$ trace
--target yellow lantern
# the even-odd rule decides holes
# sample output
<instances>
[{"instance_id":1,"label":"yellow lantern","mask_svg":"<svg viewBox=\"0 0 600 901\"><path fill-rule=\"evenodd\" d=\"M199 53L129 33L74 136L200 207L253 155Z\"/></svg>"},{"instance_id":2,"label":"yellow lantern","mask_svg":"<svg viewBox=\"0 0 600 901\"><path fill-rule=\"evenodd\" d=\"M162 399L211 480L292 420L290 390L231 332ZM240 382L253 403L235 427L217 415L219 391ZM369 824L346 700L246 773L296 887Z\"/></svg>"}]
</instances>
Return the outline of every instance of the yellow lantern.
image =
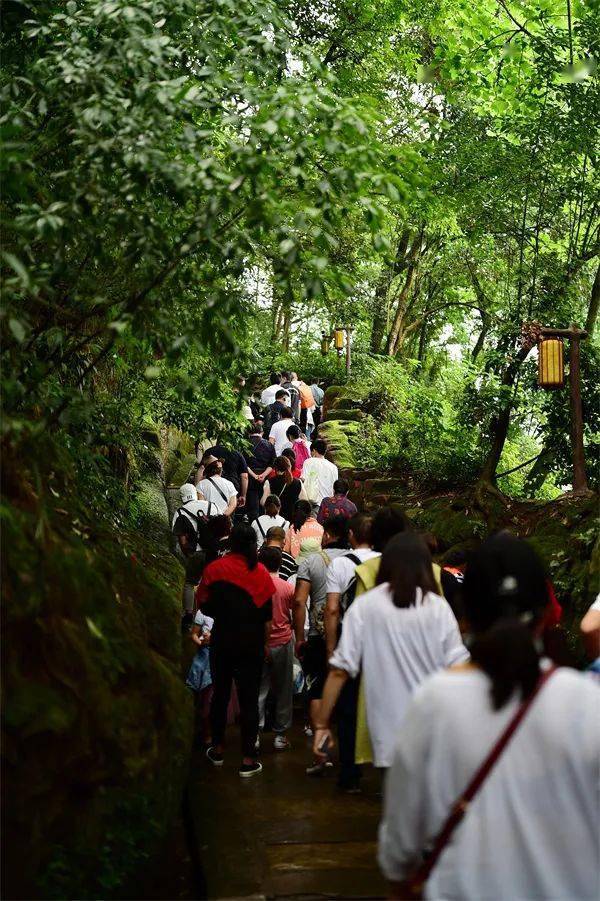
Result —
<instances>
[{"instance_id":1,"label":"yellow lantern","mask_svg":"<svg viewBox=\"0 0 600 901\"><path fill-rule=\"evenodd\" d=\"M330 348L331 336L325 332L323 332L321 342L321 353L324 357L328 354Z\"/></svg>"},{"instance_id":2,"label":"yellow lantern","mask_svg":"<svg viewBox=\"0 0 600 901\"><path fill-rule=\"evenodd\" d=\"M539 353L538 368L538 382L539 386L548 389L553 389L561 387L564 383L563 339L559 338L544 338L539 341L538 348Z\"/></svg>"},{"instance_id":3,"label":"yellow lantern","mask_svg":"<svg viewBox=\"0 0 600 901\"><path fill-rule=\"evenodd\" d=\"M344 329L341 327L336 327L334 330L334 345L337 352L341 354L344 348Z\"/></svg>"}]
</instances>

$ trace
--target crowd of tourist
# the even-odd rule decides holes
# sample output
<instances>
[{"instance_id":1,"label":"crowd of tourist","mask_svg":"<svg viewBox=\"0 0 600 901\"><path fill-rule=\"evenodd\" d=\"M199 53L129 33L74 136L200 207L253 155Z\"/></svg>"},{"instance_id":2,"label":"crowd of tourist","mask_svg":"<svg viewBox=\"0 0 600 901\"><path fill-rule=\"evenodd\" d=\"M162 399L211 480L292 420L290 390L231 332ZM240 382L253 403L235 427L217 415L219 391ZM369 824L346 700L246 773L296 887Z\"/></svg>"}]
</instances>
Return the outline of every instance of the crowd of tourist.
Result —
<instances>
[{"instance_id":1,"label":"crowd of tourist","mask_svg":"<svg viewBox=\"0 0 600 901\"><path fill-rule=\"evenodd\" d=\"M251 397L244 410L249 421L247 439L237 447L224 440L198 453L197 471L181 489L181 504L173 518L173 531L185 563L182 622L197 650L186 682L197 695L201 739L210 765L223 766L233 684L239 709L242 779L262 773L261 746L269 719L275 752L289 749L295 689L300 687L306 734L314 738L305 773L310 779L335 771L341 792L359 793L365 763L385 773L383 814L379 837L379 862L394 898L497 899L597 899L599 883L600 690L594 676L552 664L543 641L562 613L542 564L531 546L506 531L487 538L468 555L454 552L435 564L431 552L439 556L435 535L420 535L396 504L368 514L358 511L319 433L323 391L287 372L272 375L260 398ZM600 657L600 601L595 602L581 626L590 657Z\"/></svg>"}]
</instances>

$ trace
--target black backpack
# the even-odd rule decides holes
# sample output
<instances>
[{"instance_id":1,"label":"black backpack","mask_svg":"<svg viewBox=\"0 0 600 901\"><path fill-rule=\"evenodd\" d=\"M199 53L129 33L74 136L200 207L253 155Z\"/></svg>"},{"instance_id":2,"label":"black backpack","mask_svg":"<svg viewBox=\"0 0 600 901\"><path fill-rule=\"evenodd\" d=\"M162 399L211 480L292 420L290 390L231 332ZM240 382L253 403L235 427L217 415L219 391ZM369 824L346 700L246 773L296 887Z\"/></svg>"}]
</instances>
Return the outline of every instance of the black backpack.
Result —
<instances>
[{"instance_id":1,"label":"black backpack","mask_svg":"<svg viewBox=\"0 0 600 901\"><path fill-rule=\"evenodd\" d=\"M355 572L353 577L340 599L340 605L341 619L343 617L353 602L355 598L357 586L357 580ZM362 562L357 555L350 553L344 556L352 561L357 567Z\"/></svg>"},{"instance_id":2,"label":"black backpack","mask_svg":"<svg viewBox=\"0 0 600 901\"><path fill-rule=\"evenodd\" d=\"M208 528L208 523L211 513L212 503L208 501L208 514L201 513L195 514L181 506L176 512L177 518L181 515L185 516L191 523L196 533L197 539L196 548L189 553L195 553L198 549L206 547L209 539Z\"/></svg>"},{"instance_id":3,"label":"black backpack","mask_svg":"<svg viewBox=\"0 0 600 901\"><path fill-rule=\"evenodd\" d=\"M281 417L280 412L280 406L278 409L274 409L274 404L268 406L265 410L263 422L263 437L268 440L271 428L275 422L279 421Z\"/></svg>"}]
</instances>

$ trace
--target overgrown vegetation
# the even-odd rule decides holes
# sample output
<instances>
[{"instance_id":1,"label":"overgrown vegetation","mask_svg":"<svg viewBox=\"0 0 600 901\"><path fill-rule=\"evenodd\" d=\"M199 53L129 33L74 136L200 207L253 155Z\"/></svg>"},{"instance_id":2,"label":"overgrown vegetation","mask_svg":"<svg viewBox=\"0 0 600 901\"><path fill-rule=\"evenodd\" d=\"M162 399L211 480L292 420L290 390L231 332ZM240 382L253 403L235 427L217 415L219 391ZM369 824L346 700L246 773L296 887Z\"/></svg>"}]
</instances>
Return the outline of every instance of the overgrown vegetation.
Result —
<instances>
[{"instance_id":1,"label":"overgrown vegetation","mask_svg":"<svg viewBox=\"0 0 600 901\"><path fill-rule=\"evenodd\" d=\"M597 152L599 20L594 4L548 0L430 0L283 0L139 0L14 0L3 4L1 267L3 509L9 645L7 685L17 698L7 712L11 766L23 752L35 774L48 736L56 738L56 765L77 734L97 691L106 735L85 741L116 743L116 768L127 775L137 754L154 773L181 750L183 726L163 710L184 701L176 679L178 570L166 550L165 513L155 479L160 428L171 425L194 437L242 434L240 377L285 366L330 385L344 383L344 360L319 354L320 332L345 323L354 326L349 435L332 419L327 425L328 438L357 466L392 467L416 483L456 489L482 478L519 497L550 497L570 484L569 412L565 389L548 395L535 388L535 357L522 342L522 325L535 319L552 326L585 325L590 335L582 349L585 436L590 484L597 485L598 412L593 393L600 369L594 334L600 300L599 189ZM72 814L68 799L53 797L47 821L34 818L35 797L26 786L16 828L34 880L44 870L45 893L69 892L62 860L70 860L59 810ZM156 688L155 706L166 723L151 756L125 751L130 724L119 725L122 692L141 698L149 679ZM88 889L107 894L134 862L100 851L78 873L96 871ZM124 803L134 819L142 774L99 801L90 782L96 828ZM24 685L45 685L29 710ZM156 804L171 789L157 781Z\"/></svg>"}]
</instances>

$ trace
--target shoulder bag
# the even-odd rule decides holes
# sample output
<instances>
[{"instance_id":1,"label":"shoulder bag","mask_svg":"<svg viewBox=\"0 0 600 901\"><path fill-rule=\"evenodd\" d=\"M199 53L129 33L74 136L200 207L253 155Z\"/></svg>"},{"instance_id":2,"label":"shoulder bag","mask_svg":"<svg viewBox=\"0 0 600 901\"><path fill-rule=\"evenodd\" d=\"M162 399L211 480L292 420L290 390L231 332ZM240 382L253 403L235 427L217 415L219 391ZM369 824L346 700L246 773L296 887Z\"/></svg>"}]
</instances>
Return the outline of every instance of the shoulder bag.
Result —
<instances>
[{"instance_id":1,"label":"shoulder bag","mask_svg":"<svg viewBox=\"0 0 600 901\"><path fill-rule=\"evenodd\" d=\"M442 828L428 850L423 852L422 860L402 883L401 893L397 896L408 901L420 901L423 897L423 889L439 859L449 842L455 830L464 818L470 804L482 787L493 768L517 730L541 689L557 668L553 666L541 675L533 692L520 706L463 793L454 804Z\"/></svg>"}]
</instances>

